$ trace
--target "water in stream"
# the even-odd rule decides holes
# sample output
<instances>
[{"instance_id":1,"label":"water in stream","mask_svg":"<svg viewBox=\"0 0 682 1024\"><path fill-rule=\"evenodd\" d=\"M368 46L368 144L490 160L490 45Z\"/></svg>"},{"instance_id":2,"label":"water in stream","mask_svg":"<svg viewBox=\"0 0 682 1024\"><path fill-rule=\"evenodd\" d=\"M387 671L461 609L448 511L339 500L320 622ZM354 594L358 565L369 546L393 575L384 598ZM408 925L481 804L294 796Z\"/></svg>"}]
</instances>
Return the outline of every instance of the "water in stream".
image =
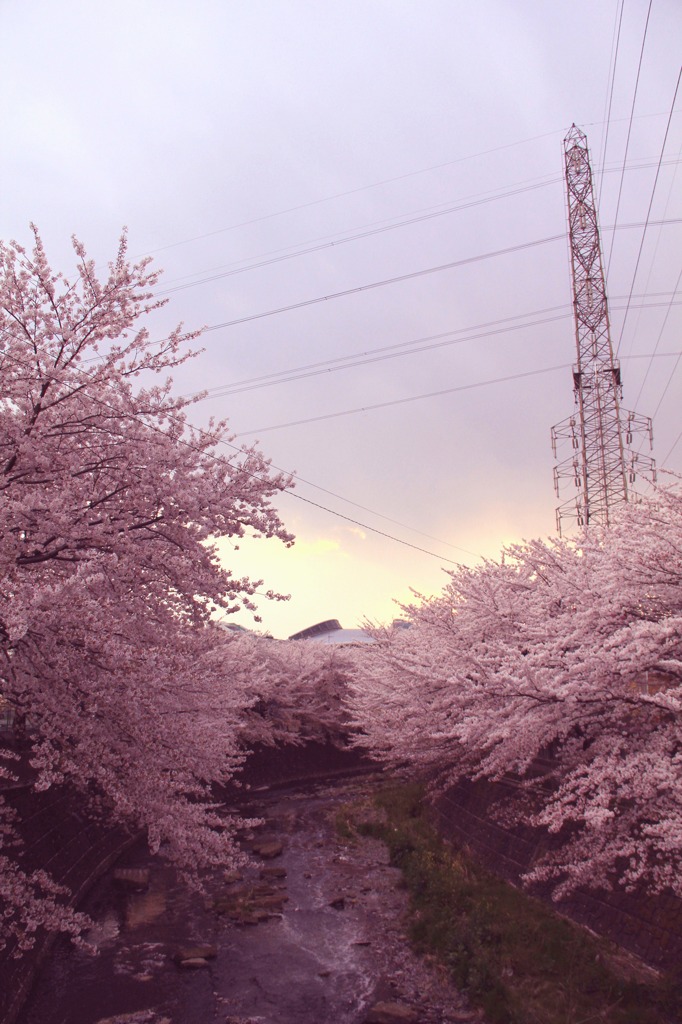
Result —
<instances>
[{"instance_id":1,"label":"water in stream","mask_svg":"<svg viewBox=\"0 0 682 1024\"><path fill-rule=\"evenodd\" d=\"M249 885L260 885L274 915L257 923L217 913L213 904L179 885L173 872L139 848L128 855L129 866L151 868L149 888L141 893L126 893L115 887L112 875L102 879L84 907L97 923L91 939L100 952L96 958L59 941L18 1024L244 1024L360 1024L377 1001L390 1001L417 1008L422 1024L480 1020L434 968L426 966L411 953L403 933L404 893L398 886L398 872L388 865L385 847L371 838L349 845L336 835L333 819L338 805L361 795L366 781L330 786L259 794L248 813L264 817L267 836L284 843L282 853L266 862L257 857L243 879L214 886L218 898ZM173 958L181 946L212 945L216 956L192 969L177 966Z\"/></svg>"}]
</instances>

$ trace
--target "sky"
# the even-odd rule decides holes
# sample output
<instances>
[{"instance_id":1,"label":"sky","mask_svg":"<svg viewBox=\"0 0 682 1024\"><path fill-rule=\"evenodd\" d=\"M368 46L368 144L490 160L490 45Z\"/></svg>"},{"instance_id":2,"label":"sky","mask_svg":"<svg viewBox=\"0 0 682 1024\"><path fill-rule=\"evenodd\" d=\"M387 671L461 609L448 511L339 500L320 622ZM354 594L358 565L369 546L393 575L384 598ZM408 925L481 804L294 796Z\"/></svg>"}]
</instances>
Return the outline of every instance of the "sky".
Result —
<instances>
[{"instance_id":1,"label":"sky","mask_svg":"<svg viewBox=\"0 0 682 1024\"><path fill-rule=\"evenodd\" d=\"M0 0L3 53L0 75L3 144L0 148L0 238L30 242L29 222L37 223L54 266L68 273L74 265L69 239L74 232L101 266L114 257L121 228L127 225L132 256L151 255L164 274L159 289L170 301L149 326L159 339L176 323L205 328L199 356L175 371L175 394L209 393L189 411L194 424L228 417L235 445L258 443L275 466L296 473L296 487L276 504L297 541L291 550L276 541L220 542L221 559L236 575L264 579L263 587L292 595L287 602L260 601L261 628L281 638L329 617L348 628L401 615L400 603L441 591L447 568L497 555L505 544L556 533L550 428L574 411L571 368L575 355L562 141L573 122L588 135L599 211L614 344L622 361L623 407L654 418L654 455L659 466L682 472L682 319L679 290L682 261L682 87L677 94L682 16L680 0L476 0L193 0L116 0Z\"/></svg>"}]
</instances>

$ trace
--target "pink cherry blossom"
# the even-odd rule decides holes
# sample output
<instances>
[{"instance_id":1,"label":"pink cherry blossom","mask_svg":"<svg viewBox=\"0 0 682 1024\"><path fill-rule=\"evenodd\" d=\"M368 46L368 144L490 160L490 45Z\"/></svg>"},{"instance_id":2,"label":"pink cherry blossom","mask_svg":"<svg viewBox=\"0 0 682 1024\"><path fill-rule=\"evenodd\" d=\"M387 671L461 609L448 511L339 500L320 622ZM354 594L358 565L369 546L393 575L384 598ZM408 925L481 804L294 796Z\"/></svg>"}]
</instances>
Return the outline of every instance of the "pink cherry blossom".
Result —
<instances>
[{"instance_id":1,"label":"pink cherry blossom","mask_svg":"<svg viewBox=\"0 0 682 1024\"><path fill-rule=\"evenodd\" d=\"M515 818L547 830L564 842L530 870L529 880L554 880L557 898L579 885L682 890L682 495L675 485L640 504L627 506L619 522L608 529L591 529L578 540L531 541L505 549L499 561L453 571L442 594L405 608L413 628L375 630L376 645L367 649L353 686L353 719L379 755L436 777L441 787L462 778L498 778L510 774L520 782Z\"/></svg>"},{"instance_id":2,"label":"pink cherry blossom","mask_svg":"<svg viewBox=\"0 0 682 1024\"><path fill-rule=\"evenodd\" d=\"M190 875L211 864L230 864L238 854L232 835L239 822L218 820L210 802L209 782L229 779L242 762L248 710L266 687L267 659L214 624L216 618L243 606L253 609L258 580L236 577L218 558L214 540L252 533L293 543L270 501L292 481L273 470L256 448L244 448L238 458L217 446L228 425L216 421L200 432L186 423L187 400L173 397L166 373L190 356L186 342L196 336L177 330L155 345L139 322L159 305L151 293L158 276L145 260L133 266L127 259L125 234L106 276L101 279L76 239L77 273L72 282L51 270L36 229L32 252L14 243L0 246L0 361L3 383L0 405L0 658L0 692L16 709L18 728L37 791L64 782L81 790L85 807L147 834L152 848L162 850ZM63 908L63 895L46 874L23 873L15 848L16 824L0 796L0 894L5 932L26 946L37 924L75 932L83 921ZM5 775L14 764L5 758Z\"/></svg>"}]
</instances>

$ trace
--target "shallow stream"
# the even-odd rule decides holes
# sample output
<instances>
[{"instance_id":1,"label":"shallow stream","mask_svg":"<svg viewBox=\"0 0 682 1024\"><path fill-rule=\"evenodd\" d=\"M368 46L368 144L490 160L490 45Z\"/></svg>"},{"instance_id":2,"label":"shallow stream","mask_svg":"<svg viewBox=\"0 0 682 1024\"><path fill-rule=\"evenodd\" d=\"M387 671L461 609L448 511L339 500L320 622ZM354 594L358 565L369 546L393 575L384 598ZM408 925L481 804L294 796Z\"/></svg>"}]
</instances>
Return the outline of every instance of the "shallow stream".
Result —
<instances>
[{"instance_id":1,"label":"shallow stream","mask_svg":"<svg viewBox=\"0 0 682 1024\"><path fill-rule=\"evenodd\" d=\"M333 819L343 802L361 799L371 790L371 780L357 781L255 794L247 812L266 819L257 836L282 844L282 852L266 858L254 854L254 862L241 879L222 880L211 888L217 904L184 889L172 871L139 847L128 852L125 867L150 870L149 885L143 892L126 892L115 884L113 872L101 880L84 907L97 924L90 938L100 952L94 957L59 941L18 1024L283 1024L360 1024L378 1001L414 1009L423 1024L479 1020L436 969L411 953L402 929L406 898L399 886L399 873L388 864L385 846L372 838L349 843L338 837ZM192 946L213 947L207 958L197 957L195 966L177 966L178 950ZM245 892L256 892L254 898L239 898Z\"/></svg>"}]
</instances>

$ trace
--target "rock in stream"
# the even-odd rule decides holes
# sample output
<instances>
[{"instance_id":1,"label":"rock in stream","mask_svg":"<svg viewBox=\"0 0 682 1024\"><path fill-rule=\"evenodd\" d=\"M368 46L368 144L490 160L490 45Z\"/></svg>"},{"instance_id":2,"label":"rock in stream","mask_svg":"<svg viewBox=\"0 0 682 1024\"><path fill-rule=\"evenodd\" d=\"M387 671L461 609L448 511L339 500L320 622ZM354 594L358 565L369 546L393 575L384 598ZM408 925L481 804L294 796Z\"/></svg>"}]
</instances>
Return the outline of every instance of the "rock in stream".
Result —
<instances>
[{"instance_id":1,"label":"rock in stream","mask_svg":"<svg viewBox=\"0 0 682 1024\"><path fill-rule=\"evenodd\" d=\"M386 848L377 839L361 838L351 844L335 834L334 815L340 805L365 795L372 786L367 780L255 794L247 813L264 818L264 825L246 844L253 862L243 873L233 873L211 883L211 900L205 900L180 886L172 870L139 848L128 855L126 862L101 881L84 908L96 919L97 958L59 941L18 1024L188 1024L449 1024L482 1021L437 968L411 952L404 933L405 893L398 887L399 871L389 866ZM148 887L143 891L120 884L122 877L137 880L148 870Z\"/></svg>"}]
</instances>

